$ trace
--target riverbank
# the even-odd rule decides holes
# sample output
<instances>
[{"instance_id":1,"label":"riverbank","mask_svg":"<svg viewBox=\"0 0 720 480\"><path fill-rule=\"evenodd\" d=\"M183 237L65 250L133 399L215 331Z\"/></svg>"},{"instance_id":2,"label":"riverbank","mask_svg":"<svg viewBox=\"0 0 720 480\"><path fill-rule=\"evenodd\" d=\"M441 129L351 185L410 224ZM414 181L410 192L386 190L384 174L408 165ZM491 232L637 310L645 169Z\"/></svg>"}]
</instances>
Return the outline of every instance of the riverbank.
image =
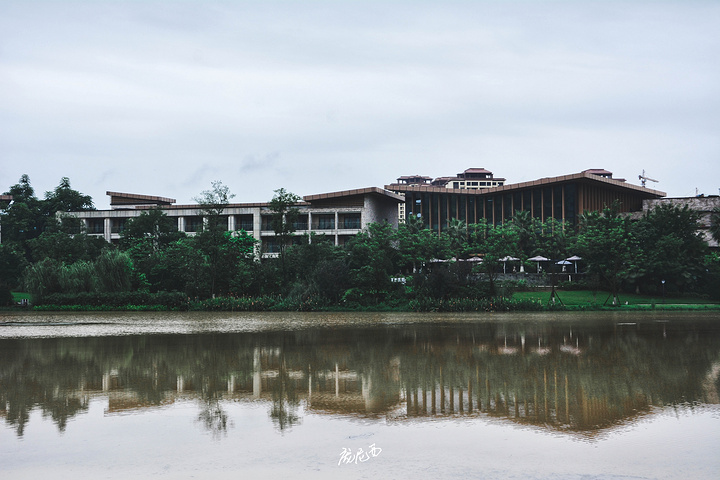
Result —
<instances>
[{"instance_id":1,"label":"riverbank","mask_svg":"<svg viewBox=\"0 0 720 480\"><path fill-rule=\"evenodd\" d=\"M342 302L335 304L326 301L319 297L312 297L299 300L273 296L253 297L220 297L202 300L189 298L181 294L131 294L124 296L113 295L88 297L58 296L41 305L30 305L26 307L10 307L5 310L60 311L259 311L352 312L488 312L585 311L639 311L662 310L685 311L720 311L720 303L703 298L693 297L669 297L663 298L633 294L620 294L618 305L613 305L609 292L593 291L534 290L515 293L508 297L439 299L425 298L406 300L398 299L390 301L373 303Z\"/></svg>"}]
</instances>

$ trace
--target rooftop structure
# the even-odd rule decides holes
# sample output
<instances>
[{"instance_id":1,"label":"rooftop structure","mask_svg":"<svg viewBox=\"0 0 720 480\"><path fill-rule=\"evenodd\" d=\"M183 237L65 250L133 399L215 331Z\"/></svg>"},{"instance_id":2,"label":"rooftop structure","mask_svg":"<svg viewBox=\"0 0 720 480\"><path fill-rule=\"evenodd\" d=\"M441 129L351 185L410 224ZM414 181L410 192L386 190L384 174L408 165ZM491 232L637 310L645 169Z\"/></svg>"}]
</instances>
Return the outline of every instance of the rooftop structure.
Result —
<instances>
[{"instance_id":1,"label":"rooftop structure","mask_svg":"<svg viewBox=\"0 0 720 480\"><path fill-rule=\"evenodd\" d=\"M475 189L490 188L503 185L506 179L502 178L494 178L493 173L485 168L469 168L453 177L438 177L432 180L432 177L417 175L402 176L397 179L397 184L404 185L429 185L453 189Z\"/></svg>"},{"instance_id":2,"label":"rooftop structure","mask_svg":"<svg viewBox=\"0 0 720 480\"><path fill-rule=\"evenodd\" d=\"M417 185L421 185L430 184L433 178L428 176L414 175L410 175L408 176L402 176L397 179L397 183L402 184Z\"/></svg>"},{"instance_id":3,"label":"rooftop structure","mask_svg":"<svg viewBox=\"0 0 720 480\"><path fill-rule=\"evenodd\" d=\"M397 183L385 186L388 190L405 195L405 219L411 215L422 219L428 227L437 232L444 230L453 218L471 223L475 223L484 218L491 223L498 224L509 221L517 210L528 211L535 218L545 221L551 218L573 225L577 223L579 215L587 211L597 211L618 201L622 212L642 211L644 200L661 198L665 196L664 192L629 184L623 179L612 178L612 173L602 169L592 169L573 174L514 184L507 184L489 188L467 189L449 189L443 186L427 185L409 185Z\"/></svg>"}]
</instances>

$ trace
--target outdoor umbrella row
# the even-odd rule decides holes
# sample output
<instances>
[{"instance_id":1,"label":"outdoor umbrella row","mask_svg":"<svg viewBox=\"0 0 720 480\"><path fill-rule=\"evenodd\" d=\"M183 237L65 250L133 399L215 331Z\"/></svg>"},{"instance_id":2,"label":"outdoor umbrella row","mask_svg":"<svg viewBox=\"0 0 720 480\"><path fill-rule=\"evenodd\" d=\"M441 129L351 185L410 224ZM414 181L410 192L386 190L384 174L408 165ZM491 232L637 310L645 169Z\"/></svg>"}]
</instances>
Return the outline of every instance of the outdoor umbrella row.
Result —
<instances>
[{"instance_id":1,"label":"outdoor umbrella row","mask_svg":"<svg viewBox=\"0 0 720 480\"><path fill-rule=\"evenodd\" d=\"M582 258L576 255L575 255L560 261L556 262L556 264L561 265L569 265L574 263L575 267L575 273L577 273L577 261L581 260ZM551 260L543 256L538 255L534 257L528 258L528 262L529 261L537 262L537 268L538 274L540 271L540 262L546 262Z\"/></svg>"}]
</instances>

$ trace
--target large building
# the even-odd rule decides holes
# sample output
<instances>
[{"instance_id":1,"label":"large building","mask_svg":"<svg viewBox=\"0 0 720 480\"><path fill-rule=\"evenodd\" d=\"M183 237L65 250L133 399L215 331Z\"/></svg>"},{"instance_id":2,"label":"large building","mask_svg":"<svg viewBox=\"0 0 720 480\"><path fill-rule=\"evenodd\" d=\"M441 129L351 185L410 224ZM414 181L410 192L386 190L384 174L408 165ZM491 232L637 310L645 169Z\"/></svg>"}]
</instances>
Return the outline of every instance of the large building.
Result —
<instances>
[{"instance_id":1,"label":"large building","mask_svg":"<svg viewBox=\"0 0 720 480\"><path fill-rule=\"evenodd\" d=\"M361 231L369 223L386 221L396 227L398 222L398 204L403 200L399 195L376 187L305 196L297 205L300 214L294 226L297 235L310 234L323 235L330 238L337 245L343 245L347 240ZM128 219L135 218L148 209L159 208L167 215L177 221L178 230L192 235L202 230L205 221L201 204L175 205L175 200L170 198L114 192L107 192L111 199L111 209L70 213L85 222L86 231L92 235L102 236L108 243L119 240ZM228 204L221 214L226 218L228 231L245 230L260 242L262 252L271 254L280 251L271 223L272 213L268 203Z\"/></svg>"},{"instance_id":2,"label":"large building","mask_svg":"<svg viewBox=\"0 0 720 480\"><path fill-rule=\"evenodd\" d=\"M590 211L598 211L618 201L622 212L641 212L646 202L658 201L667 195L663 192L627 183L624 179L613 178L613 173L602 169L591 169L573 174L508 185L485 168L470 168L455 177L432 178L419 175L401 177L394 183L383 188L373 187L306 196L297 204L301 214L295 225L297 235L309 234L326 235L337 245L342 245L369 223L387 221L395 226L409 216L421 218L426 226L436 232L442 232L453 218L474 224L484 218L495 225L509 221L517 210L522 210L543 221L553 218L575 226L581 214ZM121 236L126 221L151 208L159 208L170 217L176 219L178 230L190 234L201 231L205 222L202 205L177 205L173 198L114 192L107 192L111 199L111 209L70 213L84 221L88 234L101 236L109 242L117 241ZM259 240L262 252L273 253L280 249L271 225L271 212L268 203L239 203L228 205L223 214L226 218L228 231L245 230ZM4 196L0 200L8 202L12 199Z\"/></svg>"},{"instance_id":3,"label":"large building","mask_svg":"<svg viewBox=\"0 0 720 480\"><path fill-rule=\"evenodd\" d=\"M446 184L442 186L403 182L394 183L386 186L387 190L404 195L404 218L414 216L422 219L426 226L437 232L444 230L452 218L474 224L483 218L491 223L498 224L509 221L517 210L528 211L533 217L543 221L553 218L575 226L581 213L601 210L617 201L621 212L634 212L643 210L643 201L665 197L664 192L630 184L623 179L615 179L609 171L601 169L590 169L579 173L514 184L507 184L486 188L448 188Z\"/></svg>"}]
</instances>

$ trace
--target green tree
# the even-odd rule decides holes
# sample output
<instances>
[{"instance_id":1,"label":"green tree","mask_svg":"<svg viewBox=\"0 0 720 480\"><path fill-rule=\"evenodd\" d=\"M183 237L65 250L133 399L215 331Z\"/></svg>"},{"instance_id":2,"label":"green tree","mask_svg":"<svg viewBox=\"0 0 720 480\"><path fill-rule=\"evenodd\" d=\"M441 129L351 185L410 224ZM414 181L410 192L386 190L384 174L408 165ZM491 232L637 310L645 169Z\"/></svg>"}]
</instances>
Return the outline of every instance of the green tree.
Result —
<instances>
[{"instance_id":1,"label":"green tree","mask_svg":"<svg viewBox=\"0 0 720 480\"><path fill-rule=\"evenodd\" d=\"M181 291L192 297L204 297L210 294L209 286L210 280L206 257L196 246L193 238L183 237L171 243L164 249L158 251L153 254L153 261L148 276L152 289L159 291Z\"/></svg>"},{"instance_id":2,"label":"green tree","mask_svg":"<svg viewBox=\"0 0 720 480\"><path fill-rule=\"evenodd\" d=\"M71 188L69 177L63 177L59 185L54 190L45 193L45 199L43 203L43 211L48 217L53 216L58 212L69 212L95 210L94 204L91 196L82 194L82 193Z\"/></svg>"},{"instance_id":3,"label":"green tree","mask_svg":"<svg viewBox=\"0 0 720 480\"><path fill-rule=\"evenodd\" d=\"M131 291L133 284L134 270L132 260L128 254L120 251L115 248L106 248L96 260L94 266L97 277L98 285L98 289L103 292L122 292Z\"/></svg>"},{"instance_id":4,"label":"green tree","mask_svg":"<svg viewBox=\"0 0 720 480\"><path fill-rule=\"evenodd\" d=\"M358 291L358 297L368 297L375 303L385 299L393 289L391 274L397 270L398 251L395 247L395 231L388 222L382 223L371 223L361 232L349 241L347 245L348 253L348 263L353 285Z\"/></svg>"},{"instance_id":5,"label":"green tree","mask_svg":"<svg viewBox=\"0 0 720 480\"><path fill-rule=\"evenodd\" d=\"M517 233L518 245L518 256L523 263L526 259L535 255L537 246L536 230L534 227L534 220L529 211L517 210L512 219L510 225Z\"/></svg>"},{"instance_id":6,"label":"green tree","mask_svg":"<svg viewBox=\"0 0 720 480\"><path fill-rule=\"evenodd\" d=\"M404 271L412 273L419 273L432 259L445 259L449 257L450 247L447 236L439 236L429 229L425 227L421 220L412 216L407 218L406 222L399 225L396 235L399 267Z\"/></svg>"},{"instance_id":7,"label":"green tree","mask_svg":"<svg viewBox=\"0 0 720 480\"><path fill-rule=\"evenodd\" d=\"M236 196L230 193L229 187L225 185L220 181L212 181L212 189L201 192L200 196L193 198L201 206L201 210L205 216L206 228L212 231L218 231L222 232L227 231L227 218L222 215L228 205L230 200Z\"/></svg>"},{"instance_id":8,"label":"green tree","mask_svg":"<svg viewBox=\"0 0 720 480\"><path fill-rule=\"evenodd\" d=\"M159 208L154 208L143 212L138 216L127 220L125 227L122 233L121 244L126 249L139 244L146 244L147 248L154 251L165 248L172 242L186 235L178 230L176 220L168 216Z\"/></svg>"},{"instance_id":9,"label":"green tree","mask_svg":"<svg viewBox=\"0 0 720 480\"><path fill-rule=\"evenodd\" d=\"M692 210L686 205L682 207L668 204L661 204L645 213L641 219L633 223L632 230L638 246L634 272L638 286L647 291L657 291L663 280L669 290L682 292L696 289L705 272L704 259L708 252L708 246L698 231L700 216L699 212Z\"/></svg>"},{"instance_id":10,"label":"green tree","mask_svg":"<svg viewBox=\"0 0 720 480\"><path fill-rule=\"evenodd\" d=\"M248 284L247 273L254 258L255 248L257 241L254 237L243 230L236 232L223 232L219 239L212 238L209 243L204 242L210 239L209 233L204 232L195 238L195 242L206 255L211 283L211 295L218 293L222 295L230 293L243 293Z\"/></svg>"},{"instance_id":11,"label":"green tree","mask_svg":"<svg viewBox=\"0 0 720 480\"><path fill-rule=\"evenodd\" d=\"M47 258L30 265L23 271L23 281L24 289L33 295L35 301L41 300L45 295L61 292L60 279L60 269L62 264L55 259Z\"/></svg>"},{"instance_id":12,"label":"green tree","mask_svg":"<svg viewBox=\"0 0 720 480\"><path fill-rule=\"evenodd\" d=\"M272 226L279 246L279 251L281 262L282 271L284 279L286 278L285 261L285 250L290 242L295 230L294 224L295 224L299 215L299 209L295 206L301 199L298 195L286 191L283 187L274 191L275 194L269 204L269 209L271 213Z\"/></svg>"},{"instance_id":13,"label":"green tree","mask_svg":"<svg viewBox=\"0 0 720 480\"><path fill-rule=\"evenodd\" d=\"M13 201L0 211L2 228L3 242L17 242L27 258L31 260L31 249L27 242L38 237L47 230L54 231L58 230L56 216L58 212L90 210L94 209L91 197L72 189L68 178L64 177L58 187L52 192L46 192L44 200L37 200L29 178L26 174L21 176L19 183L10 187L6 194L13 196ZM60 222L73 223L69 220L65 219ZM77 231L67 233L78 233Z\"/></svg>"},{"instance_id":14,"label":"green tree","mask_svg":"<svg viewBox=\"0 0 720 480\"><path fill-rule=\"evenodd\" d=\"M45 218L42 213L41 203L36 197L28 175L23 174L18 183L12 186L4 194L13 196L13 202L5 206L0 213L0 223L2 227L2 243L17 242L25 255L29 254L26 250L25 241L39 236L43 232Z\"/></svg>"},{"instance_id":15,"label":"green tree","mask_svg":"<svg viewBox=\"0 0 720 480\"><path fill-rule=\"evenodd\" d=\"M131 256L134 267L138 273L143 275L149 284L150 291L185 291L185 285L183 273L180 268L174 268L174 259L168 257L175 243L187 238L185 233L178 231L176 220L168 216L160 208L154 208L143 212L138 216L127 221L120 241L121 249Z\"/></svg>"},{"instance_id":16,"label":"green tree","mask_svg":"<svg viewBox=\"0 0 720 480\"><path fill-rule=\"evenodd\" d=\"M468 245L468 230L466 222L464 221L453 218L449 222L447 227L443 233L447 238L448 245L454 257L458 260L465 257L465 251Z\"/></svg>"},{"instance_id":17,"label":"green tree","mask_svg":"<svg viewBox=\"0 0 720 480\"><path fill-rule=\"evenodd\" d=\"M484 219L471 226L471 239L470 246L471 252L482 257L482 262L479 269L488 278L489 296L497 295L496 277L501 268L501 259L508 256L517 256L519 251L519 231L510 224L502 224L494 225Z\"/></svg>"},{"instance_id":18,"label":"green tree","mask_svg":"<svg viewBox=\"0 0 720 480\"><path fill-rule=\"evenodd\" d=\"M234 195L230 193L229 188L220 181L213 181L211 190L203 191L200 196L195 199L201 207L204 215L205 225L202 231L196 235L194 242L206 257L210 280L210 293L214 297L221 277L228 275L220 270L227 270L227 265L222 263L228 260L227 256L230 249L228 243L229 237L227 217L223 215L225 209Z\"/></svg>"},{"instance_id":19,"label":"green tree","mask_svg":"<svg viewBox=\"0 0 720 480\"><path fill-rule=\"evenodd\" d=\"M290 246L286 252L286 257L289 279L294 283L291 294L303 299L313 296L318 296L329 301L337 302L342 294L349 286L349 270L345 260L347 255L342 247L335 246L331 238L320 235L312 234L304 237L298 244Z\"/></svg>"},{"instance_id":20,"label":"green tree","mask_svg":"<svg viewBox=\"0 0 720 480\"><path fill-rule=\"evenodd\" d=\"M583 215L580 232L577 238L577 248L587 266L587 273L597 279L600 284L610 290L614 305L619 304L619 293L622 284L629 276L633 268L633 257L637 252L636 243L633 235L629 217L619 215L617 205L613 205L602 212L589 212Z\"/></svg>"},{"instance_id":21,"label":"green tree","mask_svg":"<svg viewBox=\"0 0 720 480\"><path fill-rule=\"evenodd\" d=\"M81 260L94 261L107 246L107 242L102 237L87 235L84 231L82 220L69 216L62 216L58 218L52 218L48 220L45 230L39 237L27 240L26 244L32 261L38 261L45 258L52 258L64 263L70 264Z\"/></svg>"},{"instance_id":22,"label":"green tree","mask_svg":"<svg viewBox=\"0 0 720 480\"><path fill-rule=\"evenodd\" d=\"M19 287L23 270L27 267L27 262L23 254L17 248L15 244L0 244L0 305L6 305L12 301L11 291Z\"/></svg>"}]
</instances>

